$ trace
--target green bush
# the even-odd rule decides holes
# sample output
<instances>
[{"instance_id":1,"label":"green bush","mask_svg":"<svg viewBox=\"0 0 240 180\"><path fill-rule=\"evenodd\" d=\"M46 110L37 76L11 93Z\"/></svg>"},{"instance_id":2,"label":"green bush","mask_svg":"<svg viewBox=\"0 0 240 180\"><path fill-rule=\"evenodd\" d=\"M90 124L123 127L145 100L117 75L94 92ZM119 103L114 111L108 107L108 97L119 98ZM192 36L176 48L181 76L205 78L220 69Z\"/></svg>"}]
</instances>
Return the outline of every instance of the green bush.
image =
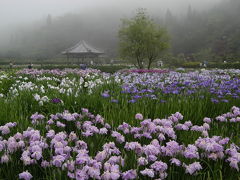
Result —
<instances>
[{"instance_id":1,"label":"green bush","mask_svg":"<svg viewBox=\"0 0 240 180\"><path fill-rule=\"evenodd\" d=\"M186 68L199 68L200 66L200 62L186 62L182 64L181 67Z\"/></svg>"},{"instance_id":2,"label":"green bush","mask_svg":"<svg viewBox=\"0 0 240 180\"><path fill-rule=\"evenodd\" d=\"M221 63L209 63L208 67L210 68L214 68L227 69L240 69L240 63L239 62L229 63L223 63L219 62Z\"/></svg>"},{"instance_id":3,"label":"green bush","mask_svg":"<svg viewBox=\"0 0 240 180\"><path fill-rule=\"evenodd\" d=\"M92 66L92 68L101 70L102 72L113 73L114 73L122 69L126 69L129 67L127 66L119 65L117 66Z\"/></svg>"},{"instance_id":4,"label":"green bush","mask_svg":"<svg viewBox=\"0 0 240 180\"><path fill-rule=\"evenodd\" d=\"M212 68L227 69L240 69L240 62L227 63L217 62L210 62L207 64L207 68ZM200 65L201 62L186 62L182 63L177 63L176 62L175 67L192 68L201 68Z\"/></svg>"}]
</instances>

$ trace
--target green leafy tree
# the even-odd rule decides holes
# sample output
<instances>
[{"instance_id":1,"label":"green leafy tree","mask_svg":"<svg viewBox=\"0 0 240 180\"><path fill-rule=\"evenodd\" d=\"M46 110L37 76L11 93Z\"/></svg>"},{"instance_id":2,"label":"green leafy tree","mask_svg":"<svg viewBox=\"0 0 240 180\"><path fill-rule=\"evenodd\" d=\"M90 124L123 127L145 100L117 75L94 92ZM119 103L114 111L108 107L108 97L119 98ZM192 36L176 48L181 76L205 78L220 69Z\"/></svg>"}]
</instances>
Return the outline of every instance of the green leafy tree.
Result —
<instances>
[{"instance_id":1,"label":"green leafy tree","mask_svg":"<svg viewBox=\"0 0 240 180\"><path fill-rule=\"evenodd\" d=\"M119 42L120 49L120 53L121 57L131 61L135 66L141 69L147 66L148 69L150 69L153 62L159 58L165 50L169 48L169 37L167 31L164 29L159 27L146 13L144 9L139 9L136 16L131 19L123 19L122 26L119 31L119 35L120 43Z\"/></svg>"}]
</instances>

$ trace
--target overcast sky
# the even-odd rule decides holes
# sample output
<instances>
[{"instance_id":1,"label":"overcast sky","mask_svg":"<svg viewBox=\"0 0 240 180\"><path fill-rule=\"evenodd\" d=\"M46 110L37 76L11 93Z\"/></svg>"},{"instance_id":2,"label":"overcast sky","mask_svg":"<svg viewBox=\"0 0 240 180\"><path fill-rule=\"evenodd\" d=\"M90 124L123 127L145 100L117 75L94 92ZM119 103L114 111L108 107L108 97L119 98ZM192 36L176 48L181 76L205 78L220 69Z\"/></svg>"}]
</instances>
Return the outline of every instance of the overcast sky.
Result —
<instances>
[{"instance_id":1,"label":"overcast sky","mask_svg":"<svg viewBox=\"0 0 240 180\"><path fill-rule=\"evenodd\" d=\"M53 16L58 16L63 15L67 13L82 12L88 12L94 13L99 10L113 11L114 14L114 9L117 9L124 13L128 13L133 10L137 8L143 7L148 9L148 11L164 11L168 8L174 12L174 11L187 9L187 5L191 4L193 8L197 9L201 9L212 6L216 2L221 0L0 0L0 27L8 29L9 25L14 25L23 23L30 22L44 18L49 14Z\"/></svg>"}]
</instances>

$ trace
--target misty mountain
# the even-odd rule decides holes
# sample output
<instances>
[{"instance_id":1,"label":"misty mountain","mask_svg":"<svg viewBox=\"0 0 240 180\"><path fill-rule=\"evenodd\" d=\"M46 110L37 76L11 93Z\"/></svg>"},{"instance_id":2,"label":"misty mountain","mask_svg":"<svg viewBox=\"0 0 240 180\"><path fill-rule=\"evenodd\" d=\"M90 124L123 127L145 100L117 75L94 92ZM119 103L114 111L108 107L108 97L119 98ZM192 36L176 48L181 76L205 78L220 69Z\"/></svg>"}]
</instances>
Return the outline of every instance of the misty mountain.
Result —
<instances>
[{"instance_id":1,"label":"misty mountain","mask_svg":"<svg viewBox=\"0 0 240 180\"><path fill-rule=\"evenodd\" d=\"M169 12L166 16L165 22L172 37L172 49L174 54L178 54L182 53L188 55L206 50L210 50L214 54L223 58L234 57L238 57L240 52L240 19L238 18L240 14L240 1L234 0L229 1L220 3L219 5L212 9L203 13L196 12L189 6L187 14L184 19L178 19Z\"/></svg>"}]
</instances>

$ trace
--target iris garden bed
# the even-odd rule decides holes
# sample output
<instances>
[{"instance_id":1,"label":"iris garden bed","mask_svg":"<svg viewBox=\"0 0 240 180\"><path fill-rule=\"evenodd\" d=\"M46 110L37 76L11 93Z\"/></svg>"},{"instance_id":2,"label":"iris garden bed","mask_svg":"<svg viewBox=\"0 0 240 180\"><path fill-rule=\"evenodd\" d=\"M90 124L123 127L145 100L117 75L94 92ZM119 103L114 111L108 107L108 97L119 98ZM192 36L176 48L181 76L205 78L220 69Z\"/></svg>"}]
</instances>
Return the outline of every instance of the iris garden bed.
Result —
<instances>
[{"instance_id":1,"label":"iris garden bed","mask_svg":"<svg viewBox=\"0 0 240 180\"><path fill-rule=\"evenodd\" d=\"M1 159L0 170L0 179L138 179L236 179L240 176L238 164L240 160L239 146L240 100L240 70L201 70L189 72L161 71L121 71L114 74L103 73L94 69L81 70L75 69L55 70L31 70L26 69L13 73L0 72L0 80L0 155Z\"/></svg>"}]
</instances>

